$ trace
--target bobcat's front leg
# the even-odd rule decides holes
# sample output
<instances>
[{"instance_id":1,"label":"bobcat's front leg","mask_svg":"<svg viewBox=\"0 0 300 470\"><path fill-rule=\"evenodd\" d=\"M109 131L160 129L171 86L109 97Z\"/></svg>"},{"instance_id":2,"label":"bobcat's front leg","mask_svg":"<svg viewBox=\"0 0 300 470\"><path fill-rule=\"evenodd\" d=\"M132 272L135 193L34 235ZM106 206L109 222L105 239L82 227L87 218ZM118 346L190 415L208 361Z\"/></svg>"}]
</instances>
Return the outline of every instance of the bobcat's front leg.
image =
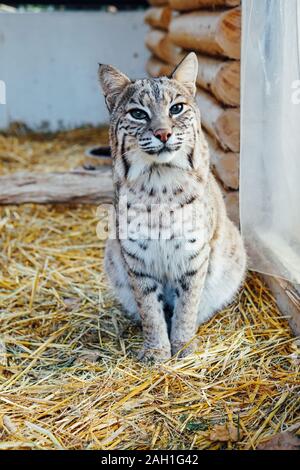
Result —
<instances>
[{"instance_id":1,"label":"bobcat's front leg","mask_svg":"<svg viewBox=\"0 0 300 470\"><path fill-rule=\"evenodd\" d=\"M171 347L168 335L167 326L164 314L163 291L162 285L151 277L147 277L144 273L143 277L131 276L132 285L139 309L141 319L144 338L144 345L139 355L139 360L148 361L161 362L171 358Z\"/></svg>"},{"instance_id":2,"label":"bobcat's front leg","mask_svg":"<svg viewBox=\"0 0 300 470\"><path fill-rule=\"evenodd\" d=\"M174 314L172 319L171 336L171 349L172 355L177 354L193 337L196 334L197 326L198 311L201 295L204 285L208 267L208 254L202 261L198 269L192 269L188 271L179 279L177 288L179 295L175 307ZM195 351L197 344L195 340L180 353L180 357L184 357Z\"/></svg>"}]
</instances>

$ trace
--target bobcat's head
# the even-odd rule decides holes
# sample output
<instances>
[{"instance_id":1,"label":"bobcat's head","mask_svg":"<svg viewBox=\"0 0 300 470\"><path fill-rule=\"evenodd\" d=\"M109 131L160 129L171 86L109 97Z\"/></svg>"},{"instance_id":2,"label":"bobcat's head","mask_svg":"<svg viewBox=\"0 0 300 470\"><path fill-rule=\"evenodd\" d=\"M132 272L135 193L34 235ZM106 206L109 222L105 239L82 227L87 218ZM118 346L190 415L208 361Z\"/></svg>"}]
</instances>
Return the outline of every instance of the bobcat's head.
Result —
<instances>
[{"instance_id":1,"label":"bobcat's head","mask_svg":"<svg viewBox=\"0 0 300 470\"><path fill-rule=\"evenodd\" d=\"M198 108L195 102L196 82L198 67L197 56L193 53L189 53L175 69L170 78L164 77L159 78L141 79L132 81L125 75L109 65L100 65L99 72L100 81L111 118L111 135L119 147L119 151L130 156L130 161L134 158L157 163L167 163L174 159L179 153L187 155L194 146L195 134L200 123L200 117Z\"/></svg>"}]
</instances>

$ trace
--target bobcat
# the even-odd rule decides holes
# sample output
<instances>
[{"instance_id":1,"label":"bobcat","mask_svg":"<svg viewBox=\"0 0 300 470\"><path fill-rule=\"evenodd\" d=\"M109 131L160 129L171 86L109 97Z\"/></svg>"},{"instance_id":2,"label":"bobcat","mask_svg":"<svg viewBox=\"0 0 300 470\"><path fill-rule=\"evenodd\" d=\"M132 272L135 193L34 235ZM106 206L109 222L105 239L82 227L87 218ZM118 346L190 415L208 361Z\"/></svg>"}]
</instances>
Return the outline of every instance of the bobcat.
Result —
<instances>
[{"instance_id":1,"label":"bobcat","mask_svg":"<svg viewBox=\"0 0 300 470\"><path fill-rule=\"evenodd\" d=\"M209 168L209 150L201 128L200 113L195 101L198 64L196 56L193 52L188 54L169 77L133 80L109 65L99 65L99 77L110 116L110 140L112 151L117 235L106 243L105 268L116 295L124 309L124 313L136 322L141 322L144 336L144 344L139 356L140 360L163 361L178 353L181 358L195 350L196 343L193 339L199 325L209 319L217 311L232 301L244 278L246 267L246 255L242 239L237 229L227 216L221 192Z\"/></svg>"}]
</instances>

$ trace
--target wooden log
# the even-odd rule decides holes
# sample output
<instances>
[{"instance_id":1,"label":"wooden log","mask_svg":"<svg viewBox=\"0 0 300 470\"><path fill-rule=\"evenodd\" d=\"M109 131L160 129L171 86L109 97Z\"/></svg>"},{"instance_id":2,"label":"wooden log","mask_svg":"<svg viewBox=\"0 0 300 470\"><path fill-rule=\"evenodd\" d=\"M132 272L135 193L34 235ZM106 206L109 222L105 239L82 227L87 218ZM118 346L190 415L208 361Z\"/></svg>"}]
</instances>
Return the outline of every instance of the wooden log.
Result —
<instances>
[{"instance_id":1,"label":"wooden log","mask_svg":"<svg viewBox=\"0 0 300 470\"><path fill-rule=\"evenodd\" d=\"M147 72L151 77L168 76L171 74L174 69L174 66L167 64L156 58L152 56L147 60L146 67Z\"/></svg>"},{"instance_id":2,"label":"wooden log","mask_svg":"<svg viewBox=\"0 0 300 470\"><path fill-rule=\"evenodd\" d=\"M224 198L228 216L232 221L238 228L240 225L239 202L239 192L237 191L228 191L227 193L226 191Z\"/></svg>"},{"instance_id":3,"label":"wooden log","mask_svg":"<svg viewBox=\"0 0 300 470\"><path fill-rule=\"evenodd\" d=\"M0 205L30 203L85 203L90 204L104 202L111 202L113 196L112 175L111 168L104 168L97 171L93 171L75 170L70 172L56 173L17 173L10 175L0 177Z\"/></svg>"},{"instance_id":4,"label":"wooden log","mask_svg":"<svg viewBox=\"0 0 300 470\"><path fill-rule=\"evenodd\" d=\"M201 121L203 126L212 137L216 139L224 151L240 152L240 110L237 108L224 108L219 104L217 100L208 93L202 90L198 89L197 95L196 99L200 109L201 115Z\"/></svg>"},{"instance_id":5,"label":"wooden log","mask_svg":"<svg viewBox=\"0 0 300 470\"><path fill-rule=\"evenodd\" d=\"M203 8L226 7L235 7L240 5L240 0L169 0L170 7L175 10L182 11L194 10Z\"/></svg>"},{"instance_id":6,"label":"wooden log","mask_svg":"<svg viewBox=\"0 0 300 470\"><path fill-rule=\"evenodd\" d=\"M239 154L232 152L225 152L219 147L217 143L209 134L205 133L205 136L209 145L211 166L216 176L222 183L226 188L235 190L239 189Z\"/></svg>"},{"instance_id":7,"label":"wooden log","mask_svg":"<svg viewBox=\"0 0 300 470\"><path fill-rule=\"evenodd\" d=\"M153 6L163 6L168 4L170 2L167 0L148 0L148 3Z\"/></svg>"},{"instance_id":8,"label":"wooden log","mask_svg":"<svg viewBox=\"0 0 300 470\"><path fill-rule=\"evenodd\" d=\"M272 292L275 298L279 308L288 318L289 323L295 335L298 336L300 335L300 285L294 285L288 281L283 279L261 274L261 277L265 282Z\"/></svg>"},{"instance_id":9,"label":"wooden log","mask_svg":"<svg viewBox=\"0 0 300 470\"><path fill-rule=\"evenodd\" d=\"M145 41L146 45L153 55L163 61L173 65L177 65L179 56L180 57L184 58L184 54L181 53L181 49L172 43L167 33L157 29L153 29L148 32L146 36Z\"/></svg>"},{"instance_id":10,"label":"wooden log","mask_svg":"<svg viewBox=\"0 0 300 470\"><path fill-rule=\"evenodd\" d=\"M234 191L226 190L221 183L217 180L223 196L226 208L227 214L231 221L238 227L240 226L239 202L239 191Z\"/></svg>"},{"instance_id":11,"label":"wooden log","mask_svg":"<svg viewBox=\"0 0 300 470\"><path fill-rule=\"evenodd\" d=\"M222 103L229 106L239 106L240 102L240 61L222 61L209 57L200 55L202 56L198 56L199 68L197 79L197 84L201 87L209 91Z\"/></svg>"},{"instance_id":12,"label":"wooden log","mask_svg":"<svg viewBox=\"0 0 300 470\"><path fill-rule=\"evenodd\" d=\"M240 103L240 61L224 61L202 55L198 56L199 68L197 79L197 83L200 87L209 91L222 103L228 106L237 107ZM181 52L174 60L173 67L167 64L154 57L153 57L148 60L146 68L150 76L154 76L169 75L173 70L175 65L179 63L185 54L184 52Z\"/></svg>"},{"instance_id":13,"label":"wooden log","mask_svg":"<svg viewBox=\"0 0 300 470\"><path fill-rule=\"evenodd\" d=\"M241 10L239 7L225 11L200 11L180 15L172 19L169 30L170 38L176 45L184 48L202 52L208 55L221 56L237 59L241 58L240 57L241 29Z\"/></svg>"},{"instance_id":14,"label":"wooden log","mask_svg":"<svg viewBox=\"0 0 300 470\"><path fill-rule=\"evenodd\" d=\"M146 11L144 18L145 23L150 25L151 27L160 29L164 30L168 30L169 25L172 17L172 10L168 7L153 7Z\"/></svg>"}]
</instances>

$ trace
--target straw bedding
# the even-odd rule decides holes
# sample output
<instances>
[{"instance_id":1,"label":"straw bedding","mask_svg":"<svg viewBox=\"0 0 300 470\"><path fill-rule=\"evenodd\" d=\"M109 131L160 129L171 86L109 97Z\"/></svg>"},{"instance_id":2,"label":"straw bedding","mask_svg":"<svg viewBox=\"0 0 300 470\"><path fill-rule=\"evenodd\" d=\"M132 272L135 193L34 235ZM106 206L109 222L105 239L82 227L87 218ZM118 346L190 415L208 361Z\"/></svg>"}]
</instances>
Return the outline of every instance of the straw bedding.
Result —
<instances>
[{"instance_id":1,"label":"straw bedding","mask_svg":"<svg viewBox=\"0 0 300 470\"><path fill-rule=\"evenodd\" d=\"M104 243L97 238L96 227L99 222L94 206L48 206L26 205L19 207L3 207L0 211L0 449L252 449L280 431L296 428L299 423L299 342L293 338L286 319L281 316L270 293L255 275L250 275L235 302L199 330L200 345L198 353L182 360L174 359L160 366L145 366L136 361L135 354L142 342L141 332L126 321L108 290L102 267ZM84 148L99 141L99 131L88 129L48 137L0 136L0 164L2 173L22 169L57 170L78 165Z\"/></svg>"}]
</instances>

